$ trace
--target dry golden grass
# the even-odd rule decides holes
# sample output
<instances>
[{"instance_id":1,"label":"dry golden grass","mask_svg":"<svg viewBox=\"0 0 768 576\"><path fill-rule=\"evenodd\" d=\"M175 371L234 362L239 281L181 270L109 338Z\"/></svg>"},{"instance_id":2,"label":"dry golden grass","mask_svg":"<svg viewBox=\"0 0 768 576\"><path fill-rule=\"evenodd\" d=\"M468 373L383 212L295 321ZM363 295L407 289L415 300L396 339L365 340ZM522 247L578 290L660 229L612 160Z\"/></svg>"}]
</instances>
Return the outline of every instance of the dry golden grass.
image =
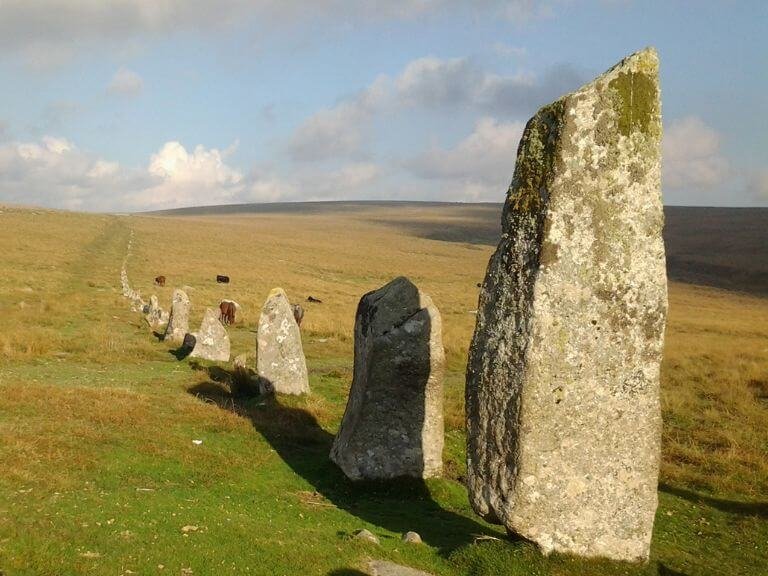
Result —
<instances>
[{"instance_id":1,"label":"dry golden grass","mask_svg":"<svg viewBox=\"0 0 768 576\"><path fill-rule=\"evenodd\" d=\"M406 275L431 295L442 313L449 368L446 390L446 421L449 429L463 429L463 370L477 303L477 284L483 277L491 247L428 240L405 233L398 224L471 225L471 217L444 216L437 208L408 209L377 208L366 211L305 216L279 214L191 217L113 217L8 209L2 213L3 277L0 294L5 329L0 334L0 350L5 361L24 362L52 359L86 363L140 362L157 356L157 344L118 292L120 267L130 229L135 230L134 250L127 267L131 283L146 297L155 292L167 308L173 288L187 286L193 305L192 328L201 320L205 306L215 307L222 298L235 299L243 308L231 333L234 354L255 351L255 327L264 298L272 287L281 286L307 310L303 327L311 366L329 356L351 360L354 313L360 296L399 275ZM765 455L768 444L768 300L675 283L670 285L670 308L663 373L664 449L662 480L725 494L764 498L768 493L768 466ZM323 422L333 421L341 408L315 396L305 406ZM169 278L166 288L153 287L152 279L160 273ZM231 285L215 284L218 273L231 275ZM323 300L322 305L304 302L309 294ZM51 390L33 389L30 393L49 395ZM46 433L55 431L57 422L53 420ZM99 257L105 264L93 267Z\"/></svg>"},{"instance_id":2,"label":"dry golden grass","mask_svg":"<svg viewBox=\"0 0 768 576\"><path fill-rule=\"evenodd\" d=\"M725 494L765 498L768 492L768 394L768 300L673 283L670 288L670 307L662 375L662 402L665 425L664 430L662 479Z\"/></svg>"},{"instance_id":3,"label":"dry golden grass","mask_svg":"<svg viewBox=\"0 0 768 576\"><path fill-rule=\"evenodd\" d=\"M323 573L357 564L369 551L332 537L364 525L384 535L380 553L439 574L497 574L515 567L523 573L655 574L653 567L576 565L572 559L544 559L521 543L467 544L472 534L490 530L473 517L458 478L463 472L463 373L477 305L477 283L483 278L491 247L422 239L413 233L439 230L455 240L474 225L471 208L466 217L429 206L299 216L295 214L181 218L96 216L4 208L0 217L0 448L0 572L46 574L152 573L160 563L175 573L194 564L196 574L218 573L225 562L236 573L288 573L298 568ZM736 573L760 573L760 549L765 541L764 503L768 495L768 300L673 283L662 377L663 441L662 488L653 545L659 573L718 574L725 564ZM361 294L405 274L431 295L442 313L448 364L445 392L447 479L432 481L429 498L404 494L390 498L347 484L328 460L328 444L342 414L351 376L354 313ZM205 308L231 297L244 307L230 331L233 353L255 353L255 328L264 298L278 284L307 309L302 331L314 394L275 402L232 398L204 365L176 361L119 292L120 270L131 228L135 231L134 251L128 262L129 281L148 298L154 291L167 308L173 288L187 286L193 305L192 328L201 320ZM398 544L402 529L430 528L427 546L407 550ZM206 527L187 539L178 530L187 523ZM705 501L679 488L703 491L715 497ZM158 273L168 277L165 289L151 285ZM230 274L232 284L217 285L215 275ZM308 294L323 299L323 304L305 303ZM81 556L97 549L102 556Z\"/></svg>"}]
</instances>

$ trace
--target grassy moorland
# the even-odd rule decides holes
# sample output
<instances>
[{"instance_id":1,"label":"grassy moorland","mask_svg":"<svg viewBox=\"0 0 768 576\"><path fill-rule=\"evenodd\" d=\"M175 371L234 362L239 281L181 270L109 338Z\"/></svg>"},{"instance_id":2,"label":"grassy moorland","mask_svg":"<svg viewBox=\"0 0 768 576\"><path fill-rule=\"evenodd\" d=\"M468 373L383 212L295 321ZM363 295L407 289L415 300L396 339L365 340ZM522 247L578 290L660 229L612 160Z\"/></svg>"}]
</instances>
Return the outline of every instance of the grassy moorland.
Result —
<instances>
[{"instance_id":1,"label":"grassy moorland","mask_svg":"<svg viewBox=\"0 0 768 576\"><path fill-rule=\"evenodd\" d=\"M672 282L663 379L663 461L651 563L645 566L541 556L529 544L507 540L499 528L482 523L469 509L464 488L463 371L480 282L491 247L426 239L408 231L422 223L457 231L473 225L472 218L426 206L422 208L373 207L356 212L165 217L88 215L4 208L0 214L0 473L0 574L9 575L286 574L361 575L368 558L384 558L444 575L667 575L768 574L768 300ZM352 485L326 458L343 410L351 378L353 312L361 295L402 273L430 293L443 314L448 364L446 387L446 478L425 482ZM323 304L306 304L303 335L313 393L304 399L237 398L228 393L228 367L177 360L169 346L157 340L119 292L119 274L130 230L136 235L128 270L132 284L147 297L154 291L166 307L173 287L187 286L193 305L192 326L223 297L235 298L244 308L231 333L233 354L247 352L253 362L256 323L263 300L271 287L281 285L295 302L315 295ZM379 547L348 538L358 528L368 528L382 539ZM421 533L425 546L403 545L399 536L409 529ZM233 277L228 287L215 284L217 272ZM167 288L152 287L152 277L167 275Z\"/></svg>"}]
</instances>

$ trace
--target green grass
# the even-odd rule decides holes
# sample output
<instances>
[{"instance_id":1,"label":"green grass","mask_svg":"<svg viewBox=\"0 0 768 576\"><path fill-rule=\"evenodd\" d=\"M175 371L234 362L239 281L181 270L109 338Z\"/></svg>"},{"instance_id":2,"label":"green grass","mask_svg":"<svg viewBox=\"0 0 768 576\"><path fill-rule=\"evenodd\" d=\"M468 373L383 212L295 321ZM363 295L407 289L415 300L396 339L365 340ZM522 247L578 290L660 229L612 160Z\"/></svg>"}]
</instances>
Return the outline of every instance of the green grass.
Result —
<instances>
[{"instance_id":1,"label":"green grass","mask_svg":"<svg viewBox=\"0 0 768 576\"><path fill-rule=\"evenodd\" d=\"M225 383L229 366L176 360L169 345L159 342L118 291L119 273L130 226L137 227L137 250L128 270L134 282L158 267L148 239L166 227L162 220L22 212L13 213L12 231L0 232L7 251L0 256L0 309L6 320L0 343L0 572L9 575L228 574L360 574L369 558L386 559L443 575L768 575L768 493L759 454L765 455L766 404L743 395L741 381L756 382L748 391L758 390L767 373L758 356L764 332L736 318L734 310L748 310L750 318L765 318L762 302L694 292L699 308L728 309L728 314L671 317L665 381L665 459L650 563L641 566L560 556L542 557L531 544L509 539L499 527L488 525L471 512L461 479L465 471L461 399L463 386L462 335L471 324L462 285L443 292L457 281L446 258L432 289L445 302L444 320L461 324L451 335L446 391L446 478L424 482L352 483L328 460L330 445L344 409L351 377L351 339L347 329L317 315L328 308L353 313L354 298L365 286L351 280L326 308L311 308L303 334L313 392L308 398L232 398ZM233 353L252 349L255 312L251 303L247 321L232 328ZM380 547L350 539L352 532L366 527L380 538ZM456 257L479 260L476 269L483 270L487 253L469 248ZM408 529L422 534L424 546L405 545L399 538ZM213 225L179 224L180 233L210 234ZM441 263L443 243L422 241L419 258L433 249ZM182 244L165 244L160 259L178 255ZM739 353L724 353L723 341L740 342ZM355 261L328 264L342 276ZM378 282L378 272L362 269L355 274ZM265 294L244 286L245 302ZM208 297L201 279L194 303ZM298 283L303 271L286 279Z\"/></svg>"}]
</instances>

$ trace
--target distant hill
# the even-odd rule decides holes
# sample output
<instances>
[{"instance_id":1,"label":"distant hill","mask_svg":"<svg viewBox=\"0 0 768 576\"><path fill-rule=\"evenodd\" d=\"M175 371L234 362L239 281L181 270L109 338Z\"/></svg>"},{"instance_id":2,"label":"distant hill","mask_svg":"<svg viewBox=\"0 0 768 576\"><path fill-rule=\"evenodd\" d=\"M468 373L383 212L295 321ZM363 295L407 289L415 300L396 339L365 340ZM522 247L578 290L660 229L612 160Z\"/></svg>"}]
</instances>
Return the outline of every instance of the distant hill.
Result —
<instances>
[{"instance_id":1,"label":"distant hill","mask_svg":"<svg viewBox=\"0 0 768 576\"><path fill-rule=\"evenodd\" d=\"M664 232L669 277L673 280L764 296L768 296L768 208L735 208L679 207L665 207L666 223ZM500 232L501 204L490 203L480 204L416 202L358 201L354 202L314 202L230 205L186 208L153 212L148 214L169 216L235 215L281 213L294 213L302 215L359 212L361 217L397 227L418 237L444 241L490 245L496 245Z\"/></svg>"}]
</instances>

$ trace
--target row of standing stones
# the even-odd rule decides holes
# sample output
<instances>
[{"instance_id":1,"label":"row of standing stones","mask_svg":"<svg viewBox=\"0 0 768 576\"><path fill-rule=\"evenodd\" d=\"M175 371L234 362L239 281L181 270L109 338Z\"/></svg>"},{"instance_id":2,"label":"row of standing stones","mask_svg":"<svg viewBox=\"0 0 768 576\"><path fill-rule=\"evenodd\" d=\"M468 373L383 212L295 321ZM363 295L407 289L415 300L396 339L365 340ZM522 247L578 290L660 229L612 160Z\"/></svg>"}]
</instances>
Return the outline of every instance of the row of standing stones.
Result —
<instances>
[{"instance_id":1,"label":"row of standing stones","mask_svg":"<svg viewBox=\"0 0 768 576\"><path fill-rule=\"evenodd\" d=\"M259 386L262 393L304 394L309 392L309 381L299 328L286 294L281 288L275 288L270 293L263 307L259 320L257 341ZM196 332L189 332L189 321L191 302L186 292L180 289L173 289L170 312L163 311L155 294L150 297L149 303L145 303L138 292L130 288L124 264L121 275L124 295L133 301L134 309L140 309L150 327L155 330L163 330L162 341L178 344L187 351L189 357L212 361L229 362L231 354L229 336L215 309L206 308L200 327ZM237 363L244 367L242 358L236 358Z\"/></svg>"},{"instance_id":2,"label":"row of standing stones","mask_svg":"<svg viewBox=\"0 0 768 576\"><path fill-rule=\"evenodd\" d=\"M491 258L482 287L466 373L467 485L471 506L481 517L537 544L544 553L558 552L631 561L647 561L657 500L661 424L659 398L659 380L667 306L660 172L661 123L657 55L651 48L628 57L586 86L539 110L528 122L520 143L514 176L503 208L501 241ZM346 409L329 457L353 480L438 476L442 472L444 355L440 314L428 295L402 276L361 298L355 317L353 380ZM259 325L259 373L277 392L302 393L309 391L300 336L284 292L278 288L267 299ZM175 295L169 330L177 316Z\"/></svg>"}]
</instances>

